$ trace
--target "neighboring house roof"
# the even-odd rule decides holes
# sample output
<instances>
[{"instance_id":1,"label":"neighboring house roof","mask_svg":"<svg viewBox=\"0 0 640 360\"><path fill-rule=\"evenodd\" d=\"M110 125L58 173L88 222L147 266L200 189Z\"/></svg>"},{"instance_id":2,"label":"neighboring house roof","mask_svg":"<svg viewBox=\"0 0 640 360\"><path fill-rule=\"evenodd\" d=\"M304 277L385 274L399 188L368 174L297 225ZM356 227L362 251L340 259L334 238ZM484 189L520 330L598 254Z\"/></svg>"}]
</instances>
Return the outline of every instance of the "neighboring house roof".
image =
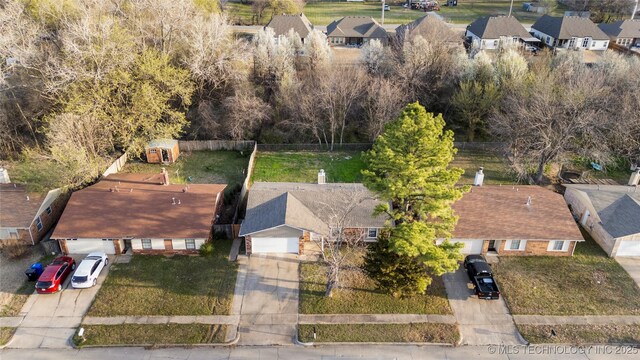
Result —
<instances>
[{"instance_id":1,"label":"neighboring house roof","mask_svg":"<svg viewBox=\"0 0 640 360\"><path fill-rule=\"evenodd\" d=\"M381 25L376 22L373 18L361 16L348 16L338 20L336 20L327 26L327 37L352 37L375 38L387 38L388 34Z\"/></svg>"},{"instance_id":2,"label":"neighboring house roof","mask_svg":"<svg viewBox=\"0 0 640 360\"><path fill-rule=\"evenodd\" d=\"M512 37L516 36L523 39L527 39L532 37L517 19L512 16L488 16L477 19L468 26L466 29L482 39L498 39L502 37Z\"/></svg>"},{"instance_id":3,"label":"neighboring house roof","mask_svg":"<svg viewBox=\"0 0 640 360\"><path fill-rule=\"evenodd\" d=\"M271 28L274 30L275 36L287 35L290 29L292 29L302 38L306 38L309 33L313 30L313 26L304 14L288 15L282 14L284 15L274 15L270 21L265 27Z\"/></svg>"},{"instance_id":4,"label":"neighboring house roof","mask_svg":"<svg viewBox=\"0 0 640 360\"><path fill-rule=\"evenodd\" d=\"M73 193L51 237L55 239L84 238L151 238L160 239L183 238L208 238L215 215L217 199L226 186L222 184L180 184L162 185L162 174L133 174L119 173L108 176L94 185Z\"/></svg>"},{"instance_id":5,"label":"neighboring house roof","mask_svg":"<svg viewBox=\"0 0 640 360\"><path fill-rule=\"evenodd\" d=\"M421 17L410 23L398 26L396 29L396 35L402 42L409 36L413 37L414 36L423 34L426 35L434 35L432 37L437 37L437 41L448 42L452 42L461 43L461 38L443 21L441 16L435 13L430 13L422 17Z\"/></svg>"},{"instance_id":6,"label":"neighboring house roof","mask_svg":"<svg viewBox=\"0 0 640 360\"><path fill-rule=\"evenodd\" d=\"M314 232L320 234L327 235L331 225L336 226L335 216L341 216L342 209L348 208L354 199L360 200L346 216L342 226L363 228L370 227L382 227L386 224L384 216L372 216L374 209L380 202L361 184L332 183L326 184L300 183L281 183L257 182L250 188L245 219L241 226L240 232L241 236L247 235L285 225L290 227Z\"/></svg>"},{"instance_id":7,"label":"neighboring house roof","mask_svg":"<svg viewBox=\"0 0 640 360\"><path fill-rule=\"evenodd\" d=\"M23 228L28 228L39 213L39 211L45 199L42 195L28 193L24 186L12 183L7 184L0 184L0 227Z\"/></svg>"},{"instance_id":8,"label":"neighboring house roof","mask_svg":"<svg viewBox=\"0 0 640 360\"><path fill-rule=\"evenodd\" d=\"M589 19L575 16L555 17L544 15L532 25L532 28L557 39L570 39L573 37L578 37L582 38L586 37L590 37L595 40L607 40L610 38Z\"/></svg>"},{"instance_id":9,"label":"neighboring house roof","mask_svg":"<svg viewBox=\"0 0 640 360\"><path fill-rule=\"evenodd\" d=\"M178 140L170 139L157 139L150 141L146 148L162 148L169 149L173 148L177 143L178 145Z\"/></svg>"},{"instance_id":10,"label":"neighboring house roof","mask_svg":"<svg viewBox=\"0 0 640 360\"><path fill-rule=\"evenodd\" d=\"M617 238L640 233L640 191L635 187L616 185L598 185L576 184L567 184L566 187L572 189L582 192L587 196L600 218L603 227L612 237Z\"/></svg>"},{"instance_id":11,"label":"neighboring house roof","mask_svg":"<svg viewBox=\"0 0 640 360\"><path fill-rule=\"evenodd\" d=\"M609 24L602 23L597 26L605 33L611 37L618 38L640 38L640 19L628 20L617 21Z\"/></svg>"},{"instance_id":12,"label":"neighboring house roof","mask_svg":"<svg viewBox=\"0 0 640 360\"><path fill-rule=\"evenodd\" d=\"M582 241L583 237L562 195L538 186L508 186L487 185L478 187L474 187L452 206L459 218L453 234L453 238L460 239L519 240L575 240ZM528 196L531 196L531 204L527 205Z\"/></svg>"}]
</instances>

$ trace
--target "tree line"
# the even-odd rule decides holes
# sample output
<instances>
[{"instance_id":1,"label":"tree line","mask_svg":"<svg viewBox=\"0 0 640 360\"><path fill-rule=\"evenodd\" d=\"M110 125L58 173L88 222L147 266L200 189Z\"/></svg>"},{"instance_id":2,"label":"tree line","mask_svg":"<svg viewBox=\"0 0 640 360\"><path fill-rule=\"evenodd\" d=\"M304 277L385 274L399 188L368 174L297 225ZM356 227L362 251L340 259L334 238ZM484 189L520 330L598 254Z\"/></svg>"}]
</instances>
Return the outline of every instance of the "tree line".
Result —
<instances>
[{"instance_id":1,"label":"tree line","mask_svg":"<svg viewBox=\"0 0 640 360\"><path fill-rule=\"evenodd\" d=\"M419 102L431 112L442 114L448 128L454 131L458 140L496 140L504 142L519 174L539 180L546 164L580 155L608 165L620 160L633 161L640 156L640 75L639 60L607 52L599 63L587 67L574 52L525 58L517 49L506 49L495 55L478 54L471 58L460 44L460 39L443 23L433 22L425 29L417 29L387 46L373 40L361 48L357 65L335 54L323 33L314 30L303 42L293 31L277 40L268 28L249 38L234 33L221 8L203 0L63 0L9 0L0 4L0 58L0 147L2 158L21 158L28 167L27 176L45 172L55 181L76 185L94 178L113 155L126 151L136 156L152 138L225 139L254 139L264 143L317 142L331 147L342 142L374 141L407 103ZM271 0L270 5L282 12L299 12L298 7Z\"/></svg>"}]
</instances>

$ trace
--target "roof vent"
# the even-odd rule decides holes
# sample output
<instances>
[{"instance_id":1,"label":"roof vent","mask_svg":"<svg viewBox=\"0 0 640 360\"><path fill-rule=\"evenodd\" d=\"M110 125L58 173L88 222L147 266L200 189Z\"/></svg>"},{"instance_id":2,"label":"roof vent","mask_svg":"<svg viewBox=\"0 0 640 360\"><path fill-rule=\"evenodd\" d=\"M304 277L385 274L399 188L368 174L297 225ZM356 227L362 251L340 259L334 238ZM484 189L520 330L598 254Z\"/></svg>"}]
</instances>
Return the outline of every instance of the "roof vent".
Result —
<instances>
[{"instance_id":1,"label":"roof vent","mask_svg":"<svg viewBox=\"0 0 640 360\"><path fill-rule=\"evenodd\" d=\"M161 169L162 179L162 184L165 185L169 185L169 176L167 171L164 167Z\"/></svg>"},{"instance_id":2,"label":"roof vent","mask_svg":"<svg viewBox=\"0 0 640 360\"><path fill-rule=\"evenodd\" d=\"M172 205L176 205L175 197L172 197Z\"/></svg>"},{"instance_id":3,"label":"roof vent","mask_svg":"<svg viewBox=\"0 0 640 360\"><path fill-rule=\"evenodd\" d=\"M483 167L480 167L478 171L476 172L474 180L474 186L482 186L483 184L484 175L483 171Z\"/></svg>"},{"instance_id":4,"label":"roof vent","mask_svg":"<svg viewBox=\"0 0 640 360\"><path fill-rule=\"evenodd\" d=\"M528 196L526 204L527 206L531 206L532 204L532 197L530 196Z\"/></svg>"},{"instance_id":5,"label":"roof vent","mask_svg":"<svg viewBox=\"0 0 640 360\"><path fill-rule=\"evenodd\" d=\"M326 175L324 170L322 168L318 173L318 184L326 184Z\"/></svg>"}]
</instances>

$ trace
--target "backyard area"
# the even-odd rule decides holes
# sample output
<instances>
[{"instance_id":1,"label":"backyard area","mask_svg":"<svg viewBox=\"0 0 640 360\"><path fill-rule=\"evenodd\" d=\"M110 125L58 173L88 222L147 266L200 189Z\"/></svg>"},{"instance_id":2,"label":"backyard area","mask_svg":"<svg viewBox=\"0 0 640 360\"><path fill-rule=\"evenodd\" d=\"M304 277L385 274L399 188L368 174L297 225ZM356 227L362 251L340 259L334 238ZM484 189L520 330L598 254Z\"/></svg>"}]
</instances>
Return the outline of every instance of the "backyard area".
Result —
<instances>
[{"instance_id":1,"label":"backyard area","mask_svg":"<svg viewBox=\"0 0 640 360\"><path fill-rule=\"evenodd\" d=\"M451 165L457 167L461 168L465 171L459 182L461 184L473 184L475 174L481 166L484 168L484 184L512 184L516 181L513 173L511 172L508 161L505 157L499 155L496 151L486 150L461 150L459 149Z\"/></svg>"},{"instance_id":2,"label":"backyard area","mask_svg":"<svg viewBox=\"0 0 640 360\"><path fill-rule=\"evenodd\" d=\"M640 290L628 273L613 259L608 257L584 230L583 232L586 241L578 244L573 257L547 257L537 256L525 257L519 256L501 257L499 263L494 266L496 277L512 314L527 315L640 315Z\"/></svg>"},{"instance_id":3,"label":"backyard area","mask_svg":"<svg viewBox=\"0 0 640 360\"><path fill-rule=\"evenodd\" d=\"M305 6L303 11L313 25L325 26L335 20L345 16L369 16L381 22L381 2L309 2ZM442 7L437 13L448 21L457 24L467 24L482 16L502 14L507 15L509 11L510 0L467 0L460 1L457 7ZM402 24L410 22L425 15L425 11L407 9L403 8L404 1L388 1L391 10L385 12L385 24ZM225 11L235 24L253 25L251 4L243 4L236 1L225 4ZM532 23L543 14L523 11L522 4L528 1L516 0L513 4L513 16L523 23ZM551 11L551 15L561 15L565 8L560 5ZM266 13L263 17L261 24L267 24L271 17L271 13Z\"/></svg>"},{"instance_id":4,"label":"backyard area","mask_svg":"<svg viewBox=\"0 0 640 360\"><path fill-rule=\"evenodd\" d=\"M225 334L227 329L227 325L189 324L148 324L144 325L136 324L125 324L121 325L83 325L84 330L84 342L77 336L74 337L75 344L80 346L89 345L158 345L178 344L183 345L196 344L219 343L224 342Z\"/></svg>"},{"instance_id":5,"label":"backyard area","mask_svg":"<svg viewBox=\"0 0 640 360\"><path fill-rule=\"evenodd\" d=\"M361 171L364 167L364 163L361 157L361 152L258 152L252 177L252 182L317 182L317 175L320 168L325 170L327 182L344 182L349 183L361 181Z\"/></svg>"},{"instance_id":6,"label":"backyard area","mask_svg":"<svg viewBox=\"0 0 640 360\"><path fill-rule=\"evenodd\" d=\"M373 280L360 271L359 267L363 260L364 250L348 261L350 267L341 274L342 287L335 290L332 297L325 297L326 273L325 265L319 262L301 262L300 267L300 289L299 312L303 314L452 314L447 297L443 281L441 277L434 278L425 295L401 298L396 298L378 290Z\"/></svg>"},{"instance_id":7,"label":"backyard area","mask_svg":"<svg viewBox=\"0 0 640 360\"><path fill-rule=\"evenodd\" d=\"M133 256L131 262L113 264L108 277L99 291L87 315L92 316L155 315L225 315L229 313L234 291L237 269L237 264L228 261L227 257L230 252L231 240L214 240L215 251L211 257L197 256Z\"/></svg>"},{"instance_id":8,"label":"backyard area","mask_svg":"<svg viewBox=\"0 0 640 360\"><path fill-rule=\"evenodd\" d=\"M325 324L299 325L298 332L300 341L305 342L383 342L416 342L456 344L460 337L457 326L453 324L423 323L413 323L411 324ZM312 338L314 330L316 333L316 339Z\"/></svg>"}]
</instances>

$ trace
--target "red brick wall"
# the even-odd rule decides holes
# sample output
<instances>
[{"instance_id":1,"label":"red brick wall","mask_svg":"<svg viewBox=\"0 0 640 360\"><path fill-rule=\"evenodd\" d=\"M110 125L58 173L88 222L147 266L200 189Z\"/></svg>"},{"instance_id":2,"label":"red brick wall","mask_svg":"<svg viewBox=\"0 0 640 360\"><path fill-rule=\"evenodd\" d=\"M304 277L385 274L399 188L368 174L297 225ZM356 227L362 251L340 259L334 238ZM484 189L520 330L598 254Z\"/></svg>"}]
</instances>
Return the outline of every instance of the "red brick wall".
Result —
<instances>
[{"instance_id":1,"label":"red brick wall","mask_svg":"<svg viewBox=\"0 0 640 360\"><path fill-rule=\"evenodd\" d=\"M42 230L38 231L35 218L30 227L33 235L34 242L37 244L59 219L63 211L70 196L69 194L63 193L58 196L58 197L51 205L52 213L48 214L45 208L41 214L39 214L43 226ZM29 238L29 244L31 241Z\"/></svg>"},{"instance_id":2,"label":"red brick wall","mask_svg":"<svg viewBox=\"0 0 640 360\"><path fill-rule=\"evenodd\" d=\"M549 243L548 241L527 241L526 246L524 250L505 250L506 241L500 241L499 247L497 250L498 254L502 256L530 256L534 255L555 256L571 256L576 242L570 242L570 244L567 251L547 251Z\"/></svg>"},{"instance_id":3,"label":"red brick wall","mask_svg":"<svg viewBox=\"0 0 640 360\"><path fill-rule=\"evenodd\" d=\"M141 250L133 250L133 254L148 255L195 255L199 254L199 250L184 250L186 249L179 250L155 249L145 250L139 249Z\"/></svg>"}]
</instances>

